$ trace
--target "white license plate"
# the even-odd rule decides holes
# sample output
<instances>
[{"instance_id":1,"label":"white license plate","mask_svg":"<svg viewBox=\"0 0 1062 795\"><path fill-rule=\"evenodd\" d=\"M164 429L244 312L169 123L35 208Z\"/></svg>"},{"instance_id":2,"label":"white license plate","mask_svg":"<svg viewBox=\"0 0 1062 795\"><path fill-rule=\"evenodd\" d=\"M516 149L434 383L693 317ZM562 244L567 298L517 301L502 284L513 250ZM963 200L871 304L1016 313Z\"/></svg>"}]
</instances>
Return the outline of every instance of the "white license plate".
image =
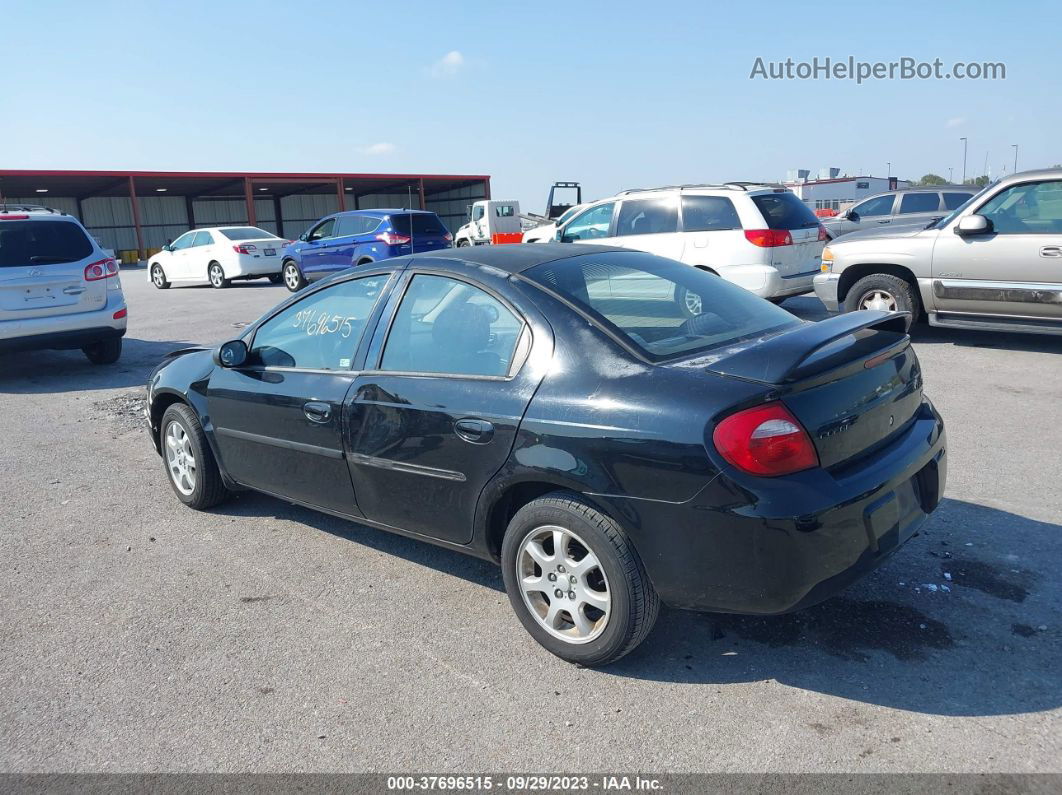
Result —
<instances>
[{"instance_id":1,"label":"white license plate","mask_svg":"<svg viewBox=\"0 0 1062 795\"><path fill-rule=\"evenodd\" d=\"M265 249L264 250L264 255L267 256L276 256L276 249L274 248L267 248Z\"/></svg>"}]
</instances>

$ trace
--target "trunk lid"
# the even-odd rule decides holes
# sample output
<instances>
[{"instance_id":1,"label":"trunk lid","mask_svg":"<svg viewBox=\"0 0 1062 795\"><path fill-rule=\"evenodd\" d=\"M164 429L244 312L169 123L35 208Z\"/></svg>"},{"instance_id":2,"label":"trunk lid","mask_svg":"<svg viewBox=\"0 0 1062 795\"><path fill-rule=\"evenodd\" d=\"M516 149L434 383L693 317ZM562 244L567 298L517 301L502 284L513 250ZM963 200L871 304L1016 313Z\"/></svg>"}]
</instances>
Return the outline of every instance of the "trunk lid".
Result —
<instances>
[{"instance_id":1,"label":"trunk lid","mask_svg":"<svg viewBox=\"0 0 1062 795\"><path fill-rule=\"evenodd\" d=\"M0 321L26 319L66 315L97 310L106 304L109 278L102 278L90 281L85 278L86 265L105 259L75 222L50 216L30 216L16 220L0 220Z\"/></svg>"},{"instance_id":2,"label":"trunk lid","mask_svg":"<svg viewBox=\"0 0 1062 795\"><path fill-rule=\"evenodd\" d=\"M819 240L820 221L808 207L790 191L779 189L751 193L751 198L764 220L764 228L788 231L792 240L790 245L774 246L768 249L770 253L770 263L783 276L793 276L819 270L822 251L826 242Z\"/></svg>"},{"instance_id":3,"label":"trunk lid","mask_svg":"<svg viewBox=\"0 0 1062 795\"><path fill-rule=\"evenodd\" d=\"M845 464L883 447L909 427L922 402L922 377L920 365L904 328L905 314L861 311L803 326L748 345L711 364L707 369L720 374L780 386L779 398L801 422L815 446L822 467L829 468Z\"/></svg>"}]
</instances>

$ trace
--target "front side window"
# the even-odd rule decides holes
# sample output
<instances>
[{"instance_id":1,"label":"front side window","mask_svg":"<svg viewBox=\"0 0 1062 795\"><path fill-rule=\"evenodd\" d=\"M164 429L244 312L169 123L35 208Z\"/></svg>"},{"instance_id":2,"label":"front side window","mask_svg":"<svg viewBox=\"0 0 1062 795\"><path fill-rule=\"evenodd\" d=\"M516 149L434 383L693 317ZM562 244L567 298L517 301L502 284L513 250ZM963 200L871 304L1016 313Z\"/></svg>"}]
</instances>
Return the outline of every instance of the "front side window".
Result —
<instances>
[{"instance_id":1,"label":"front side window","mask_svg":"<svg viewBox=\"0 0 1062 795\"><path fill-rule=\"evenodd\" d=\"M418 274L413 277L394 319L384 349L381 369L388 371L505 377L509 372L524 324L509 308L486 292L465 282L441 276Z\"/></svg>"},{"instance_id":2,"label":"front side window","mask_svg":"<svg viewBox=\"0 0 1062 795\"><path fill-rule=\"evenodd\" d=\"M674 199L625 200L621 204L617 222L616 235L621 236L670 233L678 232L678 208Z\"/></svg>"},{"instance_id":3,"label":"front side window","mask_svg":"<svg viewBox=\"0 0 1062 795\"><path fill-rule=\"evenodd\" d=\"M79 225L69 221L43 220L11 220L0 222L0 267L57 264L73 262L89 257L93 252L93 246Z\"/></svg>"},{"instance_id":4,"label":"front side window","mask_svg":"<svg viewBox=\"0 0 1062 795\"><path fill-rule=\"evenodd\" d=\"M348 370L368 318L388 279L388 273L339 283L319 291L292 305L262 324L255 333L251 350L251 362L270 367L286 367L307 369Z\"/></svg>"},{"instance_id":5,"label":"front side window","mask_svg":"<svg viewBox=\"0 0 1062 795\"><path fill-rule=\"evenodd\" d=\"M472 219L473 221L477 221L483 218L484 214L484 210L483 206L477 206L473 208Z\"/></svg>"},{"instance_id":6,"label":"front side window","mask_svg":"<svg viewBox=\"0 0 1062 795\"><path fill-rule=\"evenodd\" d=\"M523 275L570 300L601 327L626 340L652 362L710 350L801 323L798 319L786 311L721 278L672 260L640 252L631 251L584 255L542 264L528 269Z\"/></svg>"},{"instance_id":7,"label":"front side window","mask_svg":"<svg viewBox=\"0 0 1062 795\"><path fill-rule=\"evenodd\" d=\"M990 220L997 234L1062 234L1062 181L1045 181L1016 185L1001 192L986 202L978 212Z\"/></svg>"},{"instance_id":8,"label":"front side window","mask_svg":"<svg viewBox=\"0 0 1062 795\"><path fill-rule=\"evenodd\" d=\"M335 218L330 218L319 225L312 231L308 237L308 241L315 241L332 237L335 224Z\"/></svg>"},{"instance_id":9,"label":"front side window","mask_svg":"<svg viewBox=\"0 0 1062 795\"><path fill-rule=\"evenodd\" d=\"M213 244L213 240L211 234L205 231L198 231L196 234L191 247L208 246Z\"/></svg>"},{"instance_id":10,"label":"front side window","mask_svg":"<svg viewBox=\"0 0 1062 795\"><path fill-rule=\"evenodd\" d=\"M741 224L735 208L730 198L715 196L682 196L683 231L713 231L741 229Z\"/></svg>"},{"instance_id":11,"label":"front side window","mask_svg":"<svg viewBox=\"0 0 1062 795\"><path fill-rule=\"evenodd\" d=\"M939 210L939 195L936 193L908 193L902 195L899 211L899 214L908 214L933 212Z\"/></svg>"},{"instance_id":12,"label":"front side window","mask_svg":"<svg viewBox=\"0 0 1062 795\"><path fill-rule=\"evenodd\" d=\"M189 232L182 235L171 245L171 250L179 250L186 249L192 246L195 238L198 233L193 231L194 232Z\"/></svg>"},{"instance_id":13,"label":"front side window","mask_svg":"<svg viewBox=\"0 0 1062 795\"><path fill-rule=\"evenodd\" d=\"M891 213L894 202L894 197L891 193L866 200L852 208L852 212L856 214L860 217L873 217L889 215Z\"/></svg>"},{"instance_id":14,"label":"front side window","mask_svg":"<svg viewBox=\"0 0 1062 795\"><path fill-rule=\"evenodd\" d=\"M592 208L574 218L564 229L562 236L562 242L572 242L576 241L603 238L609 235L614 203L609 202Z\"/></svg>"}]
</instances>

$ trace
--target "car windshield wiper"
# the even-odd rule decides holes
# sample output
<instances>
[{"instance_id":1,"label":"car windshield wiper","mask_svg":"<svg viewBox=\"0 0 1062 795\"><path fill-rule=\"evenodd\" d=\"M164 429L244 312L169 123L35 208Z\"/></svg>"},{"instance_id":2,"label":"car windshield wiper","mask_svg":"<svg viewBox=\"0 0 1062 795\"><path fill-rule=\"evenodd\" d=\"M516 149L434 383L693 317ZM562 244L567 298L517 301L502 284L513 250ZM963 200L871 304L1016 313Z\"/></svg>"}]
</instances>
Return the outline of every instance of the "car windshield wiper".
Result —
<instances>
[{"instance_id":1,"label":"car windshield wiper","mask_svg":"<svg viewBox=\"0 0 1062 795\"><path fill-rule=\"evenodd\" d=\"M37 263L42 263L46 262L55 263L69 263L78 261L78 259L65 258L59 257L38 255L29 257L30 262Z\"/></svg>"}]
</instances>

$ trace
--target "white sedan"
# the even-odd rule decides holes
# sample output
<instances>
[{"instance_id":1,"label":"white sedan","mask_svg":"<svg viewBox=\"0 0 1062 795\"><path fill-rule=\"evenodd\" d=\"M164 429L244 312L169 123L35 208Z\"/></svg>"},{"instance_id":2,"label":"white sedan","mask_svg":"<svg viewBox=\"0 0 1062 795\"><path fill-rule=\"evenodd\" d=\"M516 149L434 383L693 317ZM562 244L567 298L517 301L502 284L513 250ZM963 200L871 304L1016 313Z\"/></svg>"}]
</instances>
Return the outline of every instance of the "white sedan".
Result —
<instances>
[{"instance_id":1,"label":"white sedan","mask_svg":"<svg viewBox=\"0 0 1062 795\"><path fill-rule=\"evenodd\" d=\"M232 279L254 279L268 277L273 284L281 282L281 252L287 241L259 228L246 226L196 229L185 233L148 260L148 269L151 280L158 289L166 289L172 284L209 284L216 288L228 287Z\"/></svg>"}]
</instances>

